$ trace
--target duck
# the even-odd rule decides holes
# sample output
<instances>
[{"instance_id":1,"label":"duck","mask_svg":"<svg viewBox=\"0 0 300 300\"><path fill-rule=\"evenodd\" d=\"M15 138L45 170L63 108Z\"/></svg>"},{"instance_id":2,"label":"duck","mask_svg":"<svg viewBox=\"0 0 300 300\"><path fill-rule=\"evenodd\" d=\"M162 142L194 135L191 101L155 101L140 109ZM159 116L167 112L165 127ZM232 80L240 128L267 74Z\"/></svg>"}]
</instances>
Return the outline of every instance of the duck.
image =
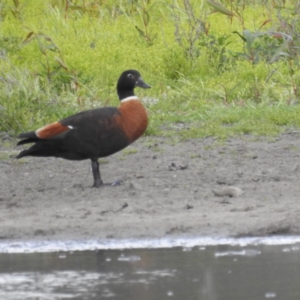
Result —
<instances>
[{"instance_id":1,"label":"duck","mask_svg":"<svg viewBox=\"0 0 300 300\"><path fill-rule=\"evenodd\" d=\"M135 86L145 89L152 87L143 80L139 71L132 69L123 72L119 77L116 89L121 104L117 107L104 107L83 111L63 119L47 125L34 131L18 134L20 140L16 145L21 145L31 143L35 143L29 148L21 151L16 157L18 159L28 156L37 157L57 157L74 161L78 161L90 159L94 183L93 187L98 188L104 185L100 172L100 166L98 160L100 158L109 156L125 148L139 138L145 131L148 125L148 117L146 109L134 93Z\"/></svg>"}]
</instances>

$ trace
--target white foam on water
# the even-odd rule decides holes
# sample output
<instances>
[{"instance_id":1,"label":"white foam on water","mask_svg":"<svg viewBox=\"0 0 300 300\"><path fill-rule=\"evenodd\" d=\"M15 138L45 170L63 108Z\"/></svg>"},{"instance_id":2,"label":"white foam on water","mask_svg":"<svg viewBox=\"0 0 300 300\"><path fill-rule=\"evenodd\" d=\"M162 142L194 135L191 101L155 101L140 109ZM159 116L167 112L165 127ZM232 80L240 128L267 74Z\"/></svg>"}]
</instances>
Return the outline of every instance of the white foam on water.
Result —
<instances>
[{"instance_id":1,"label":"white foam on water","mask_svg":"<svg viewBox=\"0 0 300 300\"><path fill-rule=\"evenodd\" d=\"M240 251L231 251L217 252L213 255L215 255L215 257L232 256L245 256L252 257L257 256L261 254L261 251L260 251L253 249L244 249Z\"/></svg>"},{"instance_id":2,"label":"white foam on water","mask_svg":"<svg viewBox=\"0 0 300 300\"><path fill-rule=\"evenodd\" d=\"M300 243L300 236L274 236L270 237L256 237L234 238L203 237L183 238L172 238L150 239L130 239L116 240L112 239L102 240L94 240L78 241L74 240L64 241L4 241L0 242L0 253L34 253L57 252L83 251L92 250L110 250L135 249L148 248L146 249L180 247L189 248L197 246L201 247L221 245L241 246L256 245L288 245Z\"/></svg>"}]
</instances>

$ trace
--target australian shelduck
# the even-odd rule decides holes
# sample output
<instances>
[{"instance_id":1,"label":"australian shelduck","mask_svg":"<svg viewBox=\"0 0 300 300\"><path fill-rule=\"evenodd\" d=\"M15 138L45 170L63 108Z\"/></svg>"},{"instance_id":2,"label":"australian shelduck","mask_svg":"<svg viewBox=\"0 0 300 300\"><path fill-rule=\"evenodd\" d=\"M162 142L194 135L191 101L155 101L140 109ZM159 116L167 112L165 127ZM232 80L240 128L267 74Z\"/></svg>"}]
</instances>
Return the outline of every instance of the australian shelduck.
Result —
<instances>
[{"instance_id":1,"label":"australian shelduck","mask_svg":"<svg viewBox=\"0 0 300 300\"><path fill-rule=\"evenodd\" d=\"M21 151L16 158L21 158L25 156L48 157L58 157L70 160L79 160L90 159L91 161L94 182L93 187L99 187L103 185L100 173L98 158L108 156L117 152L123 149L140 137L146 130L148 123L148 119L146 110L139 100L134 94L134 87L151 88L148 84L144 82L139 72L135 70L127 70L122 73L117 84L117 92L119 97L120 103L119 107L105 107L84 111L68 117L64 119L45 126L35 131L20 134L18 138L23 139L17 143L20 145L30 143L34 143L29 149Z\"/></svg>"}]
</instances>

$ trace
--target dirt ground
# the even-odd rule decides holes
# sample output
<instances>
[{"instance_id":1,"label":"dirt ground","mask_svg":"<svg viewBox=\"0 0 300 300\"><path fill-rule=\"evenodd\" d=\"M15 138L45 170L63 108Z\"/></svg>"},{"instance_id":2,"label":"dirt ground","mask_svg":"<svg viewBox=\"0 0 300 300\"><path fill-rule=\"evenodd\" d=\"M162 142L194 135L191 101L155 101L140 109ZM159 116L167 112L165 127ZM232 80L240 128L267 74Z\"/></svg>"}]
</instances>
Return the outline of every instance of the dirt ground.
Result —
<instances>
[{"instance_id":1,"label":"dirt ground","mask_svg":"<svg viewBox=\"0 0 300 300\"><path fill-rule=\"evenodd\" d=\"M250 136L231 139L222 143L212 138L175 142L169 139L150 137L143 137L122 152L101 160L101 172L104 182L123 180L120 186L108 186L98 189L92 188L92 176L90 161L75 162L52 158L26 158L18 160L12 158L22 147L8 149L2 145L0 149L0 239L21 241L40 240L68 240L124 238L144 238L210 236L228 237L245 236L260 236L276 234L300 234L300 131L290 131L274 138L261 138ZM242 190L243 194L239 195L241 190L233 190L233 197L226 195L228 185Z\"/></svg>"}]
</instances>

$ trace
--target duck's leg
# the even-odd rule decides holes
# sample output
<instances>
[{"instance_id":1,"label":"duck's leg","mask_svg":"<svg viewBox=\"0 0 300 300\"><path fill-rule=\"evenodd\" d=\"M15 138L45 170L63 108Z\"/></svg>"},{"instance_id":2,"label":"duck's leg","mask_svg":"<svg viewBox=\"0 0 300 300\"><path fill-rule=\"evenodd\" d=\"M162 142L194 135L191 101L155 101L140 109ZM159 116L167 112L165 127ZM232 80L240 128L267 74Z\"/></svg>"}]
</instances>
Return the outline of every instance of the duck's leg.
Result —
<instances>
[{"instance_id":1,"label":"duck's leg","mask_svg":"<svg viewBox=\"0 0 300 300\"><path fill-rule=\"evenodd\" d=\"M104 184L101 178L100 172L100 168L99 163L97 159L91 159L92 171L93 172L94 182L93 187L100 188L98 187L107 186L117 186L121 184L122 182L121 180L117 180L111 183L108 183Z\"/></svg>"},{"instance_id":2,"label":"duck's leg","mask_svg":"<svg viewBox=\"0 0 300 300\"><path fill-rule=\"evenodd\" d=\"M93 171L94 182L93 187L100 188L98 187L103 186L103 182L101 178L100 171L100 169L98 159L91 159L92 173Z\"/></svg>"}]
</instances>

